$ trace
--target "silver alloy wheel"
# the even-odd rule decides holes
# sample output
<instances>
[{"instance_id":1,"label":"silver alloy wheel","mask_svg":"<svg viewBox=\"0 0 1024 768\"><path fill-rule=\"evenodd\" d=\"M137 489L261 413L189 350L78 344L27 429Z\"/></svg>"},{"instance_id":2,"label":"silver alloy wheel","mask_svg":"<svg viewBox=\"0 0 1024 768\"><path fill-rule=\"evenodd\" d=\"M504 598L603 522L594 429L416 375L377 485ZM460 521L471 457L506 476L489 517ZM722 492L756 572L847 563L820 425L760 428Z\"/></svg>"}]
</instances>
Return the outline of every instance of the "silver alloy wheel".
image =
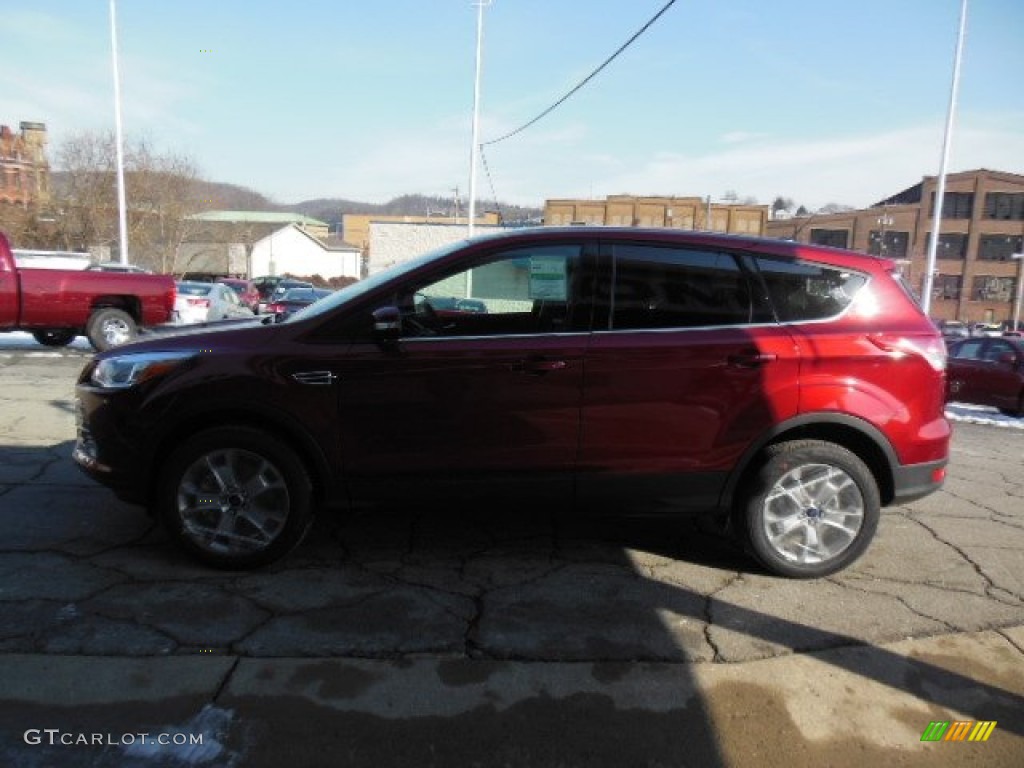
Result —
<instances>
[{"instance_id":1,"label":"silver alloy wheel","mask_svg":"<svg viewBox=\"0 0 1024 768\"><path fill-rule=\"evenodd\" d=\"M125 321L118 318L109 318L103 320L100 329L100 333L103 337L109 346L118 346L132 340L133 336L133 329Z\"/></svg>"},{"instance_id":2,"label":"silver alloy wheel","mask_svg":"<svg viewBox=\"0 0 1024 768\"><path fill-rule=\"evenodd\" d=\"M264 550L276 539L283 529L290 513L291 499L285 478L275 465L259 454L248 450L232 448L210 451L193 462L182 475L176 491L177 512L181 520L183 534L202 550L220 555L240 555Z\"/></svg>"},{"instance_id":3,"label":"silver alloy wheel","mask_svg":"<svg viewBox=\"0 0 1024 768\"><path fill-rule=\"evenodd\" d=\"M843 553L855 540L864 522L865 506L861 491L850 475L833 465L813 463L796 466L782 476L772 487L764 500L763 517L764 532L771 547L782 557L790 562L806 564L828 562Z\"/></svg>"}]
</instances>

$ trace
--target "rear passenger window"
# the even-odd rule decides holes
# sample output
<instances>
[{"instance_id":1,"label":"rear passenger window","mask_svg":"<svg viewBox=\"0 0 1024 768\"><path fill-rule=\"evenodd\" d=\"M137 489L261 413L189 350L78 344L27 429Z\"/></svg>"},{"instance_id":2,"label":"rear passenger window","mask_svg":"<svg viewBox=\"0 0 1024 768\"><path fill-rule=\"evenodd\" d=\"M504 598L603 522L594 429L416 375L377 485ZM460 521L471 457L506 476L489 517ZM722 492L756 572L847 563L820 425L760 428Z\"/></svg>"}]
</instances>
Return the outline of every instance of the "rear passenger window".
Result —
<instances>
[{"instance_id":1,"label":"rear passenger window","mask_svg":"<svg viewBox=\"0 0 1024 768\"><path fill-rule=\"evenodd\" d=\"M598 313L596 326L615 330L680 328L737 325L772 321L770 310L759 293L752 290L750 276L742 270L733 256L726 253L629 244L613 246L612 287L606 278L597 288L595 300Z\"/></svg>"},{"instance_id":2,"label":"rear passenger window","mask_svg":"<svg viewBox=\"0 0 1024 768\"><path fill-rule=\"evenodd\" d=\"M780 321L789 322L825 319L838 315L850 304L857 293L867 282L867 278L862 274L839 268L815 264L758 258L757 263Z\"/></svg>"},{"instance_id":3,"label":"rear passenger window","mask_svg":"<svg viewBox=\"0 0 1024 768\"><path fill-rule=\"evenodd\" d=\"M966 341L958 345L954 348L952 356L958 359L972 359L976 360L981 359L983 340L974 340Z\"/></svg>"}]
</instances>

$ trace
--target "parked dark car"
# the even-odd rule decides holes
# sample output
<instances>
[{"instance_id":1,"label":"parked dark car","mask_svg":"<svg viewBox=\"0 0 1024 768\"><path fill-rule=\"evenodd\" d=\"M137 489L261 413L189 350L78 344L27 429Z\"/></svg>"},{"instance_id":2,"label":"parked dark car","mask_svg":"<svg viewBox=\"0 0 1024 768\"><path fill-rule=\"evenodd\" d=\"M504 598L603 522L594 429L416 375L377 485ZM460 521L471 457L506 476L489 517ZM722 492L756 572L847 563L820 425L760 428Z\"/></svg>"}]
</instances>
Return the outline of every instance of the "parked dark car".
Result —
<instances>
[{"instance_id":1,"label":"parked dark car","mask_svg":"<svg viewBox=\"0 0 1024 768\"><path fill-rule=\"evenodd\" d=\"M279 559L302 539L317 511L393 502L467 504L485 516L497 501L580 511L679 516L708 513L736 534L768 570L792 577L816 577L837 571L861 556L875 533L881 505L907 502L941 487L951 433L944 415L945 345L897 275L895 262L846 251L790 242L663 229L552 227L511 231L460 242L344 288L280 323L160 338L99 355L86 365L77 384L79 426L74 459L91 477L115 489L121 498L154 509L173 539L202 561L221 567L251 567ZM454 297L486 311L435 310L430 297Z\"/></svg>"},{"instance_id":2,"label":"parked dark car","mask_svg":"<svg viewBox=\"0 0 1024 768\"><path fill-rule=\"evenodd\" d=\"M1024 416L1024 338L1003 336L971 338L950 346L947 379L947 396L948 400L991 406L1010 416Z\"/></svg>"},{"instance_id":3,"label":"parked dark car","mask_svg":"<svg viewBox=\"0 0 1024 768\"><path fill-rule=\"evenodd\" d=\"M334 291L323 289L298 287L289 289L279 296L275 295L266 308L267 313L279 316L279 319L283 320L299 310L312 304L321 299L331 295Z\"/></svg>"},{"instance_id":4,"label":"parked dark car","mask_svg":"<svg viewBox=\"0 0 1024 768\"><path fill-rule=\"evenodd\" d=\"M259 312L266 312L266 306L276 294L281 295L286 289L297 287L312 287L311 283L283 276L261 276L253 279L253 283L260 295Z\"/></svg>"}]
</instances>

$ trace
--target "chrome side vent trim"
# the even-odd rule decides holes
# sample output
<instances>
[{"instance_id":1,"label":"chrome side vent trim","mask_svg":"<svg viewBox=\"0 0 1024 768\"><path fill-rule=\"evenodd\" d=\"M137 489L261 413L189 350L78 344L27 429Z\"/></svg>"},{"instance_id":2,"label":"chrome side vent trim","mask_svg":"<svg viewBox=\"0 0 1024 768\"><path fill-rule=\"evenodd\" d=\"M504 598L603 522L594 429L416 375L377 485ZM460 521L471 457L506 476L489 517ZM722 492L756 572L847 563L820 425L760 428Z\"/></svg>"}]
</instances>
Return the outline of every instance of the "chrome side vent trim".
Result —
<instances>
[{"instance_id":1,"label":"chrome side vent trim","mask_svg":"<svg viewBox=\"0 0 1024 768\"><path fill-rule=\"evenodd\" d=\"M303 384L321 386L329 386L338 378L332 371L304 371L295 373L290 376L297 382Z\"/></svg>"}]
</instances>

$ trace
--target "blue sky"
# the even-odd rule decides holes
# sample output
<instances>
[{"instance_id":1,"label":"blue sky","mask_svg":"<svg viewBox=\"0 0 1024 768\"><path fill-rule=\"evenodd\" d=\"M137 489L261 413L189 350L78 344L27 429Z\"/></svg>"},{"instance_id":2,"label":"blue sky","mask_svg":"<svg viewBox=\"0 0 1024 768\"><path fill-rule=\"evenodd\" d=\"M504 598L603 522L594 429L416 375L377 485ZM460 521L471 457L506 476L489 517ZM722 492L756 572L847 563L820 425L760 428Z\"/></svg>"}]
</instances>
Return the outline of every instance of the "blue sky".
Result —
<instances>
[{"instance_id":1,"label":"blue sky","mask_svg":"<svg viewBox=\"0 0 1024 768\"><path fill-rule=\"evenodd\" d=\"M938 172L950 85L960 0L860 0L856 2L733 0L722 2L678 0L658 22L588 86L534 127L485 151L495 193L501 201L539 205L547 198L628 194L721 196L730 190L766 203L781 194L813 208L832 202L863 207ZM449 195L457 185L463 198L468 187L476 12L470 0L294 0L285 3L254 0L117 0L125 132L152 140L160 149L189 152L206 178L248 186L282 203L327 196L380 202L404 193ZM592 70L665 4L665 0L495 0L485 11L480 140L494 139L537 115ZM7 64L0 73L0 121L13 127L23 120L46 122L54 147L73 132L113 128L108 0L0 0L0 46ZM984 167L1024 174L1024 1L971 0L951 171ZM478 197L491 199L491 185L481 170Z\"/></svg>"}]
</instances>

